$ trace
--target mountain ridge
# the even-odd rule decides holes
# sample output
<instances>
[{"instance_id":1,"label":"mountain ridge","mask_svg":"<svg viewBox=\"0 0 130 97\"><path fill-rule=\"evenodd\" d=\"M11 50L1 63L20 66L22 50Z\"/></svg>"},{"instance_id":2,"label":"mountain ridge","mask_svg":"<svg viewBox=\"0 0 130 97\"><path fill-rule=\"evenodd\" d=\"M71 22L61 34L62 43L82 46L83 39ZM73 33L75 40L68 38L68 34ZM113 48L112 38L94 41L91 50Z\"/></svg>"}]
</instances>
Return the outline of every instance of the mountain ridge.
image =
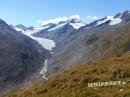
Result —
<instances>
[{"instance_id":1,"label":"mountain ridge","mask_svg":"<svg viewBox=\"0 0 130 97\"><path fill-rule=\"evenodd\" d=\"M92 60L99 58L108 57L113 56L120 55L125 52L122 49L128 48L126 49L129 50L129 47L126 45L129 44L129 38L127 41L123 38L127 43L126 42L125 47L123 42L122 46L117 42L115 41L117 40L121 41L120 38L124 36L125 37L130 37L128 36L130 35L126 36L126 34L129 34L129 25L130 20L129 19L130 15L129 11L125 11L120 13L119 13L114 16L108 16L101 19L95 21L91 23L81 27L79 29L75 29L74 27L70 25L71 21L73 23L79 23L83 22L81 20L76 18L70 19L66 21L58 22L57 25L51 24L49 24L37 29L39 29L40 30L35 33L32 34L36 37L50 39L56 42L56 46L53 50L52 59L51 57L48 63L49 65L48 75L50 75L58 71L62 72L70 66L74 64L83 64ZM121 46L121 49L117 50L118 45ZM64 66L61 65L65 63L63 62L66 62L66 65ZM60 26L56 28L54 27L58 25L60 25ZM107 48L108 46L108 45L112 48ZM50 71L52 72L50 74L49 70ZM50 27L48 26L52 26L52 28ZM108 44L106 43L110 43L110 45Z\"/></svg>"}]
</instances>

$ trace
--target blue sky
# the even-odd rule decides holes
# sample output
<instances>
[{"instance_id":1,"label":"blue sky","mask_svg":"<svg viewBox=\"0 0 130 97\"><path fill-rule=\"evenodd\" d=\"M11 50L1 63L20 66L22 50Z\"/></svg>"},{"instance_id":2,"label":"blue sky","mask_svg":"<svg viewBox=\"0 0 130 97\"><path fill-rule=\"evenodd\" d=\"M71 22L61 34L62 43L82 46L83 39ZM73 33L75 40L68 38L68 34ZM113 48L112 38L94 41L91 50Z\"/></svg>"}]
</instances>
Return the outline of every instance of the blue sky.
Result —
<instances>
[{"instance_id":1,"label":"blue sky","mask_svg":"<svg viewBox=\"0 0 130 97\"><path fill-rule=\"evenodd\" d=\"M130 10L130 0L0 0L0 18L1 18L7 22L8 24L12 24L14 25L19 24L23 24L27 26L36 25L38 20L44 20L42 21L49 19L65 16L69 16L77 14L81 16L81 19L85 20L89 22L91 17L95 16L99 18L102 17L109 15L114 15L119 12L121 12L125 10Z\"/></svg>"}]
</instances>

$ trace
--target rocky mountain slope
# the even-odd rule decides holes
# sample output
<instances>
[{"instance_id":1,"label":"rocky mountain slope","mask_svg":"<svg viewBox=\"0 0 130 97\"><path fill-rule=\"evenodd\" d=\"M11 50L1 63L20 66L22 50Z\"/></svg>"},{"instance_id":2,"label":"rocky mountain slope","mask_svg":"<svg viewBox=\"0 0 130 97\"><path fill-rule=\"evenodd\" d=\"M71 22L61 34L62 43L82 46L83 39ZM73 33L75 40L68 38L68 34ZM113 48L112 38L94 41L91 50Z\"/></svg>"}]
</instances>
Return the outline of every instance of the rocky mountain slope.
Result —
<instances>
[{"instance_id":1,"label":"rocky mountain slope","mask_svg":"<svg viewBox=\"0 0 130 97\"><path fill-rule=\"evenodd\" d=\"M130 49L130 12L128 11L124 11L126 12L119 13L114 16L107 16L101 19L95 21L89 24L85 24L84 22L77 18L70 18L66 20L57 22L55 23L49 23L40 27L25 30L25 31L21 30L22 34L28 36L47 49L51 51L51 57L46 59L48 60L44 62L46 63L42 70L42 74L45 76L42 78L46 78L44 73L46 73L46 76L49 77L56 75L57 73L61 73L69 69L70 69L71 65L72 67L81 64L85 64L91 61L99 59L104 59L109 58L114 56L117 57L121 56L127 53L129 53ZM48 43L50 48L46 48L46 43ZM47 96L48 97L48 95L52 95L48 93ZM39 75L36 74L36 76L39 76ZM48 39L47 40L47 41L44 40ZM35 79L39 79L39 77L38 78Z\"/></svg>"},{"instance_id":2,"label":"rocky mountain slope","mask_svg":"<svg viewBox=\"0 0 130 97\"><path fill-rule=\"evenodd\" d=\"M76 18L72 18L63 22L58 22L60 23L56 25L54 24L44 25L43 27L45 27L46 25L47 28L41 30L33 34L33 35L38 37L51 39L55 41L56 43L56 47L54 48L52 56L48 63L48 76L49 76L56 73L57 72L61 72L69 68L69 66L74 65L83 64L96 59L105 58L115 56L119 56L123 54L128 52L130 49L130 45L129 47L130 41L130 12L128 11L124 11L126 12L119 13L114 16L107 16L101 19L95 21L89 24L85 24L80 20ZM76 24L82 25L77 29L73 26L71 24L75 25ZM51 29L50 26L51 25Z\"/></svg>"},{"instance_id":3,"label":"rocky mountain slope","mask_svg":"<svg viewBox=\"0 0 130 97\"><path fill-rule=\"evenodd\" d=\"M57 72L61 72L70 67L68 66L79 64L83 64L95 59L108 57L115 56L119 56L129 51L130 47L129 48L130 39L129 35L130 27L129 28L130 22L130 12L128 11L124 11L124 12L116 14L115 16L107 16L101 19L95 21L89 24L86 24L78 18L74 17L63 20L61 20L57 22L45 24L42 26L38 28L34 28L30 30L25 31L25 33L31 32L35 32L31 34L36 37L44 38L53 40L55 43L55 48L53 48L53 53L51 58L49 59L48 64L48 76L56 73Z\"/></svg>"},{"instance_id":4,"label":"rocky mountain slope","mask_svg":"<svg viewBox=\"0 0 130 97\"><path fill-rule=\"evenodd\" d=\"M98 60L90 62L89 63L85 65L81 65L74 68L71 68L71 70L68 70L63 73L49 79L48 81L39 83L22 90L12 93L8 94L2 97L129 97L130 93L130 84L129 80L130 74L130 55L128 54L127 56L127 54L121 57L114 57L109 59L103 60ZM98 82L96 83L105 82L109 82L110 81L118 82L118 84L116 85L100 86L95 86L91 87L87 84Z\"/></svg>"},{"instance_id":5,"label":"rocky mountain slope","mask_svg":"<svg viewBox=\"0 0 130 97\"><path fill-rule=\"evenodd\" d=\"M3 93L14 89L20 86L25 80L26 79L33 75L33 73L37 72L37 73L41 71L38 69L42 69L43 64L45 59L47 59L49 56L50 55L48 50L47 50L42 47L35 41L21 33L16 31L17 30L12 29L9 25L2 20L0 18L0 93Z\"/></svg>"}]
</instances>

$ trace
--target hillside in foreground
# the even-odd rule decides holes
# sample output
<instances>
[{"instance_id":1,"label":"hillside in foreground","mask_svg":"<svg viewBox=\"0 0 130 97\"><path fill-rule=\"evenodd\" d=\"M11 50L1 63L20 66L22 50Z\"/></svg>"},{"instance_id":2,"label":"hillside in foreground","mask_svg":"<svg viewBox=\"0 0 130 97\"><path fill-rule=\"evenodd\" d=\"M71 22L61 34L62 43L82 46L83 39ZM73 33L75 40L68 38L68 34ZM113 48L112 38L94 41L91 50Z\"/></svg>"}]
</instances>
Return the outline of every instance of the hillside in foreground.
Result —
<instances>
[{"instance_id":1,"label":"hillside in foreground","mask_svg":"<svg viewBox=\"0 0 130 97\"><path fill-rule=\"evenodd\" d=\"M16 92L3 96L4 97L130 97L130 83L125 80L129 80L130 74L130 55L126 55L119 57L115 57L108 59L97 60L93 62L91 62L86 65L81 65L77 67L75 67L70 70L66 71L63 73L49 79L48 81L39 83L29 87L25 89L20 90ZM108 82L110 81L126 81L126 83L124 84L114 86L100 87L88 87L88 83L103 82Z\"/></svg>"}]
</instances>

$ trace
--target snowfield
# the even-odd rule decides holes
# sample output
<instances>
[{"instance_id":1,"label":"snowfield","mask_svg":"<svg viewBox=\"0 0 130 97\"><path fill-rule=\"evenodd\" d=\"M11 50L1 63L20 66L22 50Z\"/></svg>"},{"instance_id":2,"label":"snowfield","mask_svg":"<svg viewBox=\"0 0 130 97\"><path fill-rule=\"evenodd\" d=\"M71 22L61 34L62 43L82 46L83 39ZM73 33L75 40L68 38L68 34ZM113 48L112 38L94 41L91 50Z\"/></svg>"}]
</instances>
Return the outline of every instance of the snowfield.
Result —
<instances>
[{"instance_id":1,"label":"snowfield","mask_svg":"<svg viewBox=\"0 0 130 97\"><path fill-rule=\"evenodd\" d=\"M109 24L110 25L115 25L121 23L122 20L120 18L116 18L112 20Z\"/></svg>"},{"instance_id":2,"label":"snowfield","mask_svg":"<svg viewBox=\"0 0 130 97\"><path fill-rule=\"evenodd\" d=\"M36 41L44 48L48 50L53 50L53 49L55 46L55 42L52 40L38 37L32 35L35 33L36 33L42 29L38 29L37 28L33 30L28 30L24 32L23 33L31 38ZM43 29L45 28L41 28Z\"/></svg>"}]
</instances>

